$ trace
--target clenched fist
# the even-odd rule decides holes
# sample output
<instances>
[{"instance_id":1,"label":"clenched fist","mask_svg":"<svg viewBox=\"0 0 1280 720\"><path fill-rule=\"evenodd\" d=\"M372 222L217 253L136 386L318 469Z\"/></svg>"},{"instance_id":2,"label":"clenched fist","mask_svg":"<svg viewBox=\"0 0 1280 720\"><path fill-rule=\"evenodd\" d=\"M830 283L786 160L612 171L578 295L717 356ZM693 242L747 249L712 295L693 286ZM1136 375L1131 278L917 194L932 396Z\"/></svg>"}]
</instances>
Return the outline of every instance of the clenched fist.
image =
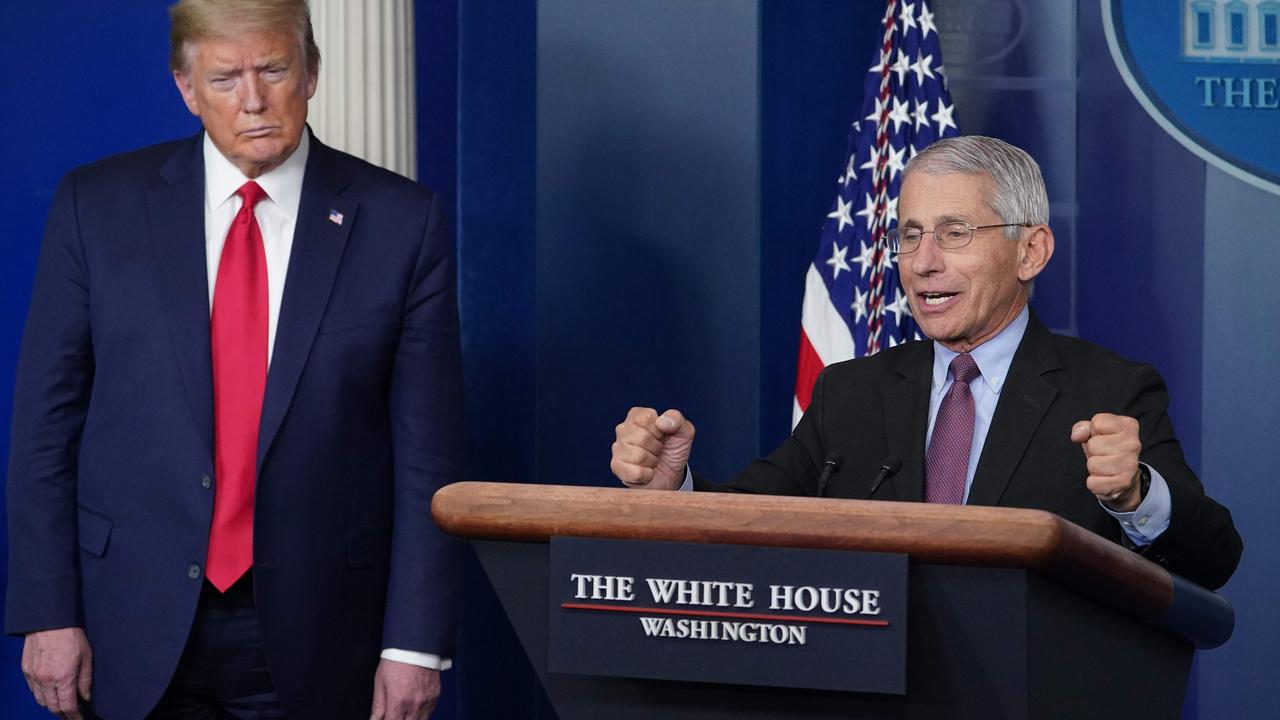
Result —
<instances>
[{"instance_id":1,"label":"clenched fist","mask_svg":"<svg viewBox=\"0 0 1280 720\"><path fill-rule=\"evenodd\" d=\"M679 411L672 409L659 416L653 408L632 408L623 422L616 426L616 439L612 446L611 470L627 487L670 490L678 489L683 483L696 428Z\"/></svg>"},{"instance_id":2,"label":"clenched fist","mask_svg":"<svg viewBox=\"0 0 1280 720\"><path fill-rule=\"evenodd\" d=\"M1117 512L1130 512L1136 509L1142 501L1140 484L1139 457L1141 446L1138 421L1134 418L1106 413L1100 413L1085 421L1078 422L1072 427L1071 440L1081 445L1087 460L1088 476L1086 482L1088 489L1106 506Z\"/></svg>"}]
</instances>

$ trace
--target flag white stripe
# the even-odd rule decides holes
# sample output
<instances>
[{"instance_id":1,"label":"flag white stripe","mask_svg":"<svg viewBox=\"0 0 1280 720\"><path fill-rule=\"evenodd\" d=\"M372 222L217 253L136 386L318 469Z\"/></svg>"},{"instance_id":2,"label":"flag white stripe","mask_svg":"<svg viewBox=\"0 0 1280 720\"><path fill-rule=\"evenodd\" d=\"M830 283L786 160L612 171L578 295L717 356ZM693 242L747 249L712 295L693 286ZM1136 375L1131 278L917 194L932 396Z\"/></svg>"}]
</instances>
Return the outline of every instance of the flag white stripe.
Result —
<instances>
[{"instance_id":1,"label":"flag white stripe","mask_svg":"<svg viewBox=\"0 0 1280 720\"><path fill-rule=\"evenodd\" d=\"M806 276L806 284L802 312L802 327L812 346L825 366L837 362L850 359L854 356L854 340L844 319L834 307L826 285L815 265L811 263Z\"/></svg>"}]
</instances>

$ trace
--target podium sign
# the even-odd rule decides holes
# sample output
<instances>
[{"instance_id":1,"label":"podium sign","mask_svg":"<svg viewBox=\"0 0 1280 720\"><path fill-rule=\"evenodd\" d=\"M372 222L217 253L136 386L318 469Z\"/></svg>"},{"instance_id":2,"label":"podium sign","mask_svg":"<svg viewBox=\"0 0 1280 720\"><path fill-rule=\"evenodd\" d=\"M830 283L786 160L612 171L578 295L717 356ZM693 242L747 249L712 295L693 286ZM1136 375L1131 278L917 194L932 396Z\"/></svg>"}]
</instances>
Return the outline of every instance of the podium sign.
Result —
<instances>
[{"instance_id":1,"label":"podium sign","mask_svg":"<svg viewBox=\"0 0 1280 720\"><path fill-rule=\"evenodd\" d=\"M907 592L907 555L729 545L555 537L550 539L549 671L562 673L900 694L906 692Z\"/></svg>"}]
</instances>

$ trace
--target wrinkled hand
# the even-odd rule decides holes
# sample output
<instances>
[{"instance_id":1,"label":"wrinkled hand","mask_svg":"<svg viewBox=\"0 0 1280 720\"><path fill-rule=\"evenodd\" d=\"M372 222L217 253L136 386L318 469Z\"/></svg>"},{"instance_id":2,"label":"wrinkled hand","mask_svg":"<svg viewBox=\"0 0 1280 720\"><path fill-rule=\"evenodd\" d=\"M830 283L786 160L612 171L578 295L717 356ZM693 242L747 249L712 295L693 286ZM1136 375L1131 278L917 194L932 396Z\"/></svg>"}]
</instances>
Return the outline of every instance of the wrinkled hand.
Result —
<instances>
[{"instance_id":1,"label":"wrinkled hand","mask_svg":"<svg viewBox=\"0 0 1280 720\"><path fill-rule=\"evenodd\" d=\"M385 659L380 661L376 673L371 720L425 720L434 709L441 690L439 671Z\"/></svg>"},{"instance_id":2,"label":"wrinkled hand","mask_svg":"<svg viewBox=\"0 0 1280 720\"><path fill-rule=\"evenodd\" d=\"M57 716L73 720L81 720L80 699L90 700L92 680L92 652L83 628L70 627L30 633L26 635L22 652L21 667L36 702Z\"/></svg>"},{"instance_id":3,"label":"wrinkled hand","mask_svg":"<svg viewBox=\"0 0 1280 720\"><path fill-rule=\"evenodd\" d=\"M612 446L611 470L627 487L669 490L678 489L683 483L696 429L678 410L668 410L660 416L651 408L632 408L624 421L616 427L616 440Z\"/></svg>"},{"instance_id":4,"label":"wrinkled hand","mask_svg":"<svg viewBox=\"0 0 1280 720\"><path fill-rule=\"evenodd\" d=\"M1088 489L1106 506L1117 512L1130 512L1136 509L1142 501L1140 485L1139 456L1141 449L1138 421L1132 417L1101 413L1089 420L1077 422L1072 428L1070 440L1081 445L1087 460L1088 476L1086 482Z\"/></svg>"}]
</instances>

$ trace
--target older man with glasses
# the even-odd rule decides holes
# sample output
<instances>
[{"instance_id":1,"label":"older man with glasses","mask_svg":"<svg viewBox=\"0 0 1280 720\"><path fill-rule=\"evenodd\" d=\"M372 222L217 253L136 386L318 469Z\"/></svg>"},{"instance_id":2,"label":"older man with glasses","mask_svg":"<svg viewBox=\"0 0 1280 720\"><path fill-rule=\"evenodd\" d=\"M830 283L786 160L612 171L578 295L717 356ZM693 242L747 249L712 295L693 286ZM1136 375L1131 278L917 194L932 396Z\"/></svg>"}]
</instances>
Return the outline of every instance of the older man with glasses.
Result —
<instances>
[{"instance_id":1,"label":"older man with glasses","mask_svg":"<svg viewBox=\"0 0 1280 720\"><path fill-rule=\"evenodd\" d=\"M728 483L716 484L694 476L687 466L696 428L679 411L633 408L616 430L611 468L631 488L707 490L1037 508L1054 512L1211 589L1223 586L1238 564L1243 545L1227 509L1207 496L1185 459L1169 418L1167 388L1156 370L1079 339L1051 334L1027 306L1035 279L1052 257L1055 239L1048 223L1048 199L1039 167L1027 153L998 139L970 135L937 141L907 163L898 208L898 226L888 234L912 314L929 341L906 343L873 356L831 365L817 378L809 407L790 438Z\"/></svg>"}]
</instances>

